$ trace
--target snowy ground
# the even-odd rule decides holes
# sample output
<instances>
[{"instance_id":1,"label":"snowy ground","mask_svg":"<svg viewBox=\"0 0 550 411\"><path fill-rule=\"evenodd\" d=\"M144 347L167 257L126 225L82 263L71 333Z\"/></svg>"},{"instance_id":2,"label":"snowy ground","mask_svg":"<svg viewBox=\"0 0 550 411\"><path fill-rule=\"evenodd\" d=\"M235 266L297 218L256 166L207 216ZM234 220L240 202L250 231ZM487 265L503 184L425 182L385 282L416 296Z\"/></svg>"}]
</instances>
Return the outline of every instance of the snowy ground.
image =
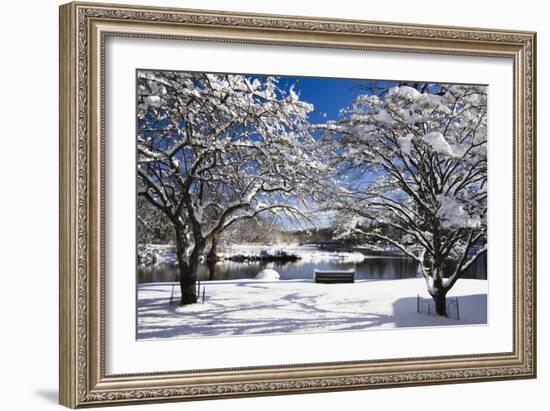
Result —
<instances>
[{"instance_id":1,"label":"snowy ground","mask_svg":"<svg viewBox=\"0 0 550 411\"><path fill-rule=\"evenodd\" d=\"M206 303L182 306L176 301L169 303L173 283L151 283L138 285L138 339L265 334L295 332L312 332L345 331L395 327L482 324L487 323L487 281L462 279L458 281L451 291L449 297L459 296L460 320L417 314L417 294L427 299L426 285L422 278L395 280L361 280L352 284L318 284L305 280L278 281L240 280L206 282Z\"/></svg>"}]
</instances>

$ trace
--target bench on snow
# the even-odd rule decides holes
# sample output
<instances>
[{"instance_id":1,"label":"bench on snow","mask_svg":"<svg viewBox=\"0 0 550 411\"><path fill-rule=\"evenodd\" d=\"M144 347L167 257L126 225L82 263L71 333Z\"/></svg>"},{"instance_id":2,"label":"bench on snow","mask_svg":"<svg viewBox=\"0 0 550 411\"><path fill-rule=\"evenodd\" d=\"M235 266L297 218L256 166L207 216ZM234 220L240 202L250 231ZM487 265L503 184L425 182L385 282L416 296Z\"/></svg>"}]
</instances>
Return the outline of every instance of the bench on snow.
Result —
<instances>
[{"instance_id":1,"label":"bench on snow","mask_svg":"<svg viewBox=\"0 0 550 411\"><path fill-rule=\"evenodd\" d=\"M355 277L355 270L320 270L314 269L314 277L313 279L315 283L354 283Z\"/></svg>"}]
</instances>

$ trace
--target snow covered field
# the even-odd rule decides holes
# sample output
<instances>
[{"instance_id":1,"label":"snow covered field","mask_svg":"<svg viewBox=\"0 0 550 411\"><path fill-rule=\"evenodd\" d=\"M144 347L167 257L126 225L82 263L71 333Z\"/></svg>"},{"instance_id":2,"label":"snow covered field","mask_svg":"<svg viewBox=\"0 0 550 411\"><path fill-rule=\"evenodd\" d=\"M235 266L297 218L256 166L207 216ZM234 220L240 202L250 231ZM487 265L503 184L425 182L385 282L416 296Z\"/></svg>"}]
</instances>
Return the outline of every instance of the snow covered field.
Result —
<instances>
[{"instance_id":1,"label":"snow covered field","mask_svg":"<svg viewBox=\"0 0 550 411\"><path fill-rule=\"evenodd\" d=\"M138 339L265 334L297 332L314 332L343 331L414 326L427 326L481 324L487 323L487 303L488 281L460 279L450 292L448 297L458 296L460 307L460 320L417 314L417 294L429 299L424 279L419 278L394 280L360 280L352 284L319 284L306 280L273 281L259 280L206 281L206 300L204 304L180 306L176 298L173 303L169 303L173 283L151 283L138 285ZM176 285L175 292L180 288Z\"/></svg>"}]
</instances>

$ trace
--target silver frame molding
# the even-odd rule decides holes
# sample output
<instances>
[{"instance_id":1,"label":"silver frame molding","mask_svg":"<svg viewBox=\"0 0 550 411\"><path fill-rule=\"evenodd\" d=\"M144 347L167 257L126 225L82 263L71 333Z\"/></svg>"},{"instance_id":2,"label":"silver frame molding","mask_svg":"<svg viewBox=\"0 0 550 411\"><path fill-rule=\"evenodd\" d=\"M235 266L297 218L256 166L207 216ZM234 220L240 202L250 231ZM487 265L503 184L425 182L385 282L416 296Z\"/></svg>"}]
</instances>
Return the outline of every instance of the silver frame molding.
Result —
<instances>
[{"instance_id":1,"label":"silver frame molding","mask_svg":"<svg viewBox=\"0 0 550 411\"><path fill-rule=\"evenodd\" d=\"M536 377L536 146L536 33L529 32L313 18L85 3L70 3L60 7L60 363L60 403L68 407L76 407L282 394L525 378ZM477 355L396 359L170 372L129 375L105 375L104 262L104 71L104 43L111 36L248 43L258 44L390 51L404 53L427 53L466 56L498 57L512 60L514 67L514 265L513 352Z\"/></svg>"}]
</instances>

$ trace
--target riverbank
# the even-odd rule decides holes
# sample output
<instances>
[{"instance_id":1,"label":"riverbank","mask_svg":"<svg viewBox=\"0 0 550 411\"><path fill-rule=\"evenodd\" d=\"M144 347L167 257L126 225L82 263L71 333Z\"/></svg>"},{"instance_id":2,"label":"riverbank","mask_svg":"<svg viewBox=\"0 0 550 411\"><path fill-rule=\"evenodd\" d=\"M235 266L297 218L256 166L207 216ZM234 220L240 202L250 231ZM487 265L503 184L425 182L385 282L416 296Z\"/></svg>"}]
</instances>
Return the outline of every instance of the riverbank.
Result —
<instances>
[{"instance_id":1,"label":"riverbank","mask_svg":"<svg viewBox=\"0 0 550 411\"><path fill-rule=\"evenodd\" d=\"M349 250L347 251L341 251L321 248L317 245L282 244L274 245L246 244L241 244L228 247L220 247L216 255L216 259L238 262L251 261L270 262L274 261L291 262L297 261L308 262L336 261L351 262L360 262L369 257L362 252ZM139 265L146 266L171 265L177 265L177 260L174 245L156 244L147 244L138 247L138 259ZM206 258L207 251L203 256L203 262Z\"/></svg>"},{"instance_id":2,"label":"riverbank","mask_svg":"<svg viewBox=\"0 0 550 411\"><path fill-rule=\"evenodd\" d=\"M182 306L176 301L169 303L173 283L150 283L138 285L138 339L177 338L269 334L296 332L314 332L347 331L384 328L480 324L487 323L487 301L488 281L460 279L449 293L450 298L458 297L460 308L460 320L433 316L417 312L417 294L429 302L425 281L420 278L394 280L361 280L352 284L316 284L309 280L267 281L251 279L207 282L205 303ZM176 284L175 291L179 291Z\"/></svg>"},{"instance_id":3,"label":"riverbank","mask_svg":"<svg viewBox=\"0 0 550 411\"><path fill-rule=\"evenodd\" d=\"M241 257L247 260L267 260L271 257L280 255L284 253L289 256L294 256L298 260L305 262L339 261L348 262L361 262L368 256L356 251L345 251L324 250L315 245L302 245L294 244L265 246L267 245L254 245L248 244L246 245L235 245L222 250L218 254L219 259L233 259Z\"/></svg>"}]
</instances>

